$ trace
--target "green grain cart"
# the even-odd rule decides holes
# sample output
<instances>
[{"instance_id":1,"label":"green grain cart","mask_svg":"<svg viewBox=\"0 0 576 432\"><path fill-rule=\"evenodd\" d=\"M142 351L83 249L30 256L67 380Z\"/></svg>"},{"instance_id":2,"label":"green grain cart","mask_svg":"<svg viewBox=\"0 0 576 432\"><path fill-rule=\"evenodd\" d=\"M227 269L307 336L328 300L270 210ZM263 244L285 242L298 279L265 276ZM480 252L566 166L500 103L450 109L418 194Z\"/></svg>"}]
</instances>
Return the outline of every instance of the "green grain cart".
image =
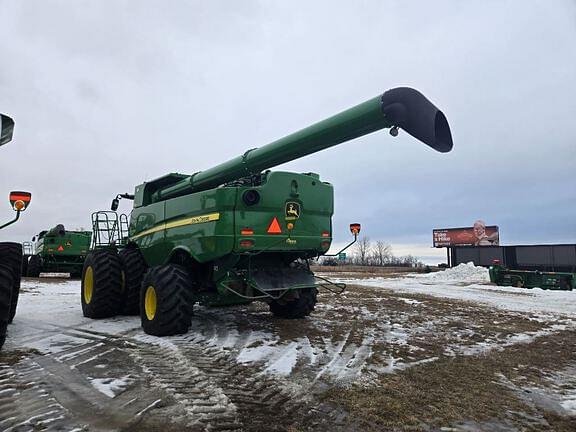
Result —
<instances>
[{"instance_id":1,"label":"green grain cart","mask_svg":"<svg viewBox=\"0 0 576 432\"><path fill-rule=\"evenodd\" d=\"M6 336L7 325L13 321L16 311L20 288L22 259L22 247L21 243L3 242L0 245L0 348L3 346ZM0 225L0 230L16 222L20 218L20 213L26 209L31 199L31 194L27 192L14 191L9 194L10 204L17 215L10 221ZM14 127L14 122L10 117L0 114L0 146L1 146L11 141Z\"/></svg>"},{"instance_id":2,"label":"green grain cart","mask_svg":"<svg viewBox=\"0 0 576 432\"><path fill-rule=\"evenodd\" d=\"M28 277L39 277L40 273L70 273L70 277L80 277L82 273L83 264L90 247L92 233L88 231L74 231L66 230L61 223L50 229L41 232L32 239L34 252L28 259L26 273Z\"/></svg>"},{"instance_id":3,"label":"green grain cart","mask_svg":"<svg viewBox=\"0 0 576 432\"><path fill-rule=\"evenodd\" d=\"M332 243L333 187L314 173L297 173L267 170L272 167L328 148L384 128L391 128L390 133L396 137L399 127L439 152L449 152L453 145L449 125L444 115L418 91L408 88L396 88L341 113L265 146L249 150L242 155L210 169L190 175L172 173L137 186L133 194L118 195L113 202L112 211L93 214L94 248L85 261L81 287L82 310L85 316L93 318L110 317L120 313L139 313L144 331L153 335L172 335L186 332L191 324L193 303L216 306L262 301L268 303L273 314L282 318L302 318L313 312L319 286L334 290L342 287L316 277L309 269L308 260L326 254ZM133 200L133 209L129 218L115 214L120 197ZM355 238L361 227L352 223L351 230Z\"/></svg>"}]
</instances>

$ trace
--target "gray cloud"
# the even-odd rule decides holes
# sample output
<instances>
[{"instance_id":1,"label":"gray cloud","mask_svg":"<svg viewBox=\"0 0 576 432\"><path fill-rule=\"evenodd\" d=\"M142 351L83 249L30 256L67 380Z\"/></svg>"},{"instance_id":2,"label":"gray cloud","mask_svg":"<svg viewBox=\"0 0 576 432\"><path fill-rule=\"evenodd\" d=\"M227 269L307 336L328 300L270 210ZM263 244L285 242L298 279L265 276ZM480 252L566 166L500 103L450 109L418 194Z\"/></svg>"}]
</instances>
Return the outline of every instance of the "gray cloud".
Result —
<instances>
[{"instance_id":1,"label":"gray cloud","mask_svg":"<svg viewBox=\"0 0 576 432\"><path fill-rule=\"evenodd\" d=\"M417 87L445 111L453 130L455 147L452 153L439 155L402 132L395 140L384 131L284 165L280 169L317 172L336 187L335 231L338 241L346 241L348 221L362 221L367 235L394 243L430 244L432 228L469 225L479 217L499 226L506 243L576 242L576 190L573 174L576 170L576 83L576 5L573 1L405 2L394 1L316 2L198 2L2 1L0 34L0 110L16 118L15 141L0 150L0 190L27 189L34 193L33 202L21 222L2 232L2 239L25 240L41 229L61 222L71 227L88 226L91 211L107 207L114 194L131 190L137 183L171 172L196 172L271 141L398 85ZM10 208L0 204L0 220L11 218Z\"/></svg>"}]
</instances>

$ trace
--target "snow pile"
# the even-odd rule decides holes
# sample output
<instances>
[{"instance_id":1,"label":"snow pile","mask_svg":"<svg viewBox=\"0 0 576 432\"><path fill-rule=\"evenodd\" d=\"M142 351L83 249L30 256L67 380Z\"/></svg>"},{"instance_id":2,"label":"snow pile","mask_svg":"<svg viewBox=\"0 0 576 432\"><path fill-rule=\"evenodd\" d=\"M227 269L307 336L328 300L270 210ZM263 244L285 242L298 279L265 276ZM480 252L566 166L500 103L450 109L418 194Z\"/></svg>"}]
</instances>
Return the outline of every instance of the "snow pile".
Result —
<instances>
[{"instance_id":1,"label":"snow pile","mask_svg":"<svg viewBox=\"0 0 576 432\"><path fill-rule=\"evenodd\" d=\"M461 264L455 267L447 269L443 271L425 274L414 275L416 276L414 277L422 280L430 280L436 282L452 281L465 282L489 282L489 273L487 269L483 267L476 267L473 262L468 262L470 263Z\"/></svg>"}]
</instances>

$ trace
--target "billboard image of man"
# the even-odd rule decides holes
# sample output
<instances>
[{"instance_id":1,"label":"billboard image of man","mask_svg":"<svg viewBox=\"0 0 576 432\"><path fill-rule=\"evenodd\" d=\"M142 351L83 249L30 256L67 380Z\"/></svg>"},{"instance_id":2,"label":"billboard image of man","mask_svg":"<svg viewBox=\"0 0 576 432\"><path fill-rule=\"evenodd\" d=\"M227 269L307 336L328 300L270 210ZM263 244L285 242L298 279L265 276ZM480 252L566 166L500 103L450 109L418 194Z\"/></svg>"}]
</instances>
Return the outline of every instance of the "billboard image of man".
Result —
<instances>
[{"instance_id":1,"label":"billboard image of man","mask_svg":"<svg viewBox=\"0 0 576 432\"><path fill-rule=\"evenodd\" d=\"M489 235L486 232L486 226L485 222L481 220L477 220L475 223L474 221L473 230L475 238L474 246L490 246L499 244L499 235L498 231L495 232Z\"/></svg>"}]
</instances>

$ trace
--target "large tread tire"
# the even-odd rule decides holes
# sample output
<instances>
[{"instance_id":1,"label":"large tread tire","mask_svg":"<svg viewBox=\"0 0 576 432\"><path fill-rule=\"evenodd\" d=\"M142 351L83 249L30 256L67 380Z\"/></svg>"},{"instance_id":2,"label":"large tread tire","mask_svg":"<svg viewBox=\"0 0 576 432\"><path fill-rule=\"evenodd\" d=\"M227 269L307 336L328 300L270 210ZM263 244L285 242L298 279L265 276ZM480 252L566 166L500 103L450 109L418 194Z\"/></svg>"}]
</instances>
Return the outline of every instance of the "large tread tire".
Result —
<instances>
[{"instance_id":1,"label":"large tread tire","mask_svg":"<svg viewBox=\"0 0 576 432\"><path fill-rule=\"evenodd\" d=\"M41 272L41 257L38 255L32 255L29 260L28 263L27 276L30 277L38 278Z\"/></svg>"},{"instance_id":2,"label":"large tread tire","mask_svg":"<svg viewBox=\"0 0 576 432\"><path fill-rule=\"evenodd\" d=\"M23 255L22 258L22 266L21 275L22 277L26 277L27 275L28 266L28 262L30 255Z\"/></svg>"},{"instance_id":3,"label":"large tread tire","mask_svg":"<svg viewBox=\"0 0 576 432\"><path fill-rule=\"evenodd\" d=\"M142 281L148 269L147 264L139 249L134 247L129 247L119 252L119 258L122 265L123 276L124 285L122 314L127 315L138 315L140 312L140 294Z\"/></svg>"},{"instance_id":4,"label":"large tread tire","mask_svg":"<svg viewBox=\"0 0 576 432\"><path fill-rule=\"evenodd\" d=\"M7 325L9 321L11 306L13 279L12 269L6 264L0 264L0 350L4 343L6 338Z\"/></svg>"},{"instance_id":5,"label":"large tread tire","mask_svg":"<svg viewBox=\"0 0 576 432\"><path fill-rule=\"evenodd\" d=\"M270 303L270 309L273 314L279 318L292 319L298 319L303 318L311 314L314 310L317 300L317 288L309 288L297 291L298 295L294 300L284 302L282 301L274 301Z\"/></svg>"},{"instance_id":6,"label":"large tread tire","mask_svg":"<svg viewBox=\"0 0 576 432\"><path fill-rule=\"evenodd\" d=\"M122 305L122 285L121 264L116 252L112 250L95 250L88 254L84 264L81 285L81 299L83 315L90 318L96 319L112 317L120 313Z\"/></svg>"},{"instance_id":7,"label":"large tread tire","mask_svg":"<svg viewBox=\"0 0 576 432\"><path fill-rule=\"evenodd\" d=\"M184 267L174 264L167 264L149 269L144 278L141 286L140 305L140 313L143 330L148 334L158 336L166 336L186 333L191 325L191 320L193 304L193 283L190 275Z\"/></svg>"},{"instance_id":8,"label":"large tread tire","mask_svg":"<svg viewBox=\"0 0 576 432\"><path fill-rule=\"evenodd\" d=\"M22 263L22 255L23 253L22 244L11 242L0 243L0 263L5 264L9 267L12 274L12 289L10 311L8 323L11 323L16 313L17 305L19 297L21 281Z\"/></svg>"}]
</instances>

